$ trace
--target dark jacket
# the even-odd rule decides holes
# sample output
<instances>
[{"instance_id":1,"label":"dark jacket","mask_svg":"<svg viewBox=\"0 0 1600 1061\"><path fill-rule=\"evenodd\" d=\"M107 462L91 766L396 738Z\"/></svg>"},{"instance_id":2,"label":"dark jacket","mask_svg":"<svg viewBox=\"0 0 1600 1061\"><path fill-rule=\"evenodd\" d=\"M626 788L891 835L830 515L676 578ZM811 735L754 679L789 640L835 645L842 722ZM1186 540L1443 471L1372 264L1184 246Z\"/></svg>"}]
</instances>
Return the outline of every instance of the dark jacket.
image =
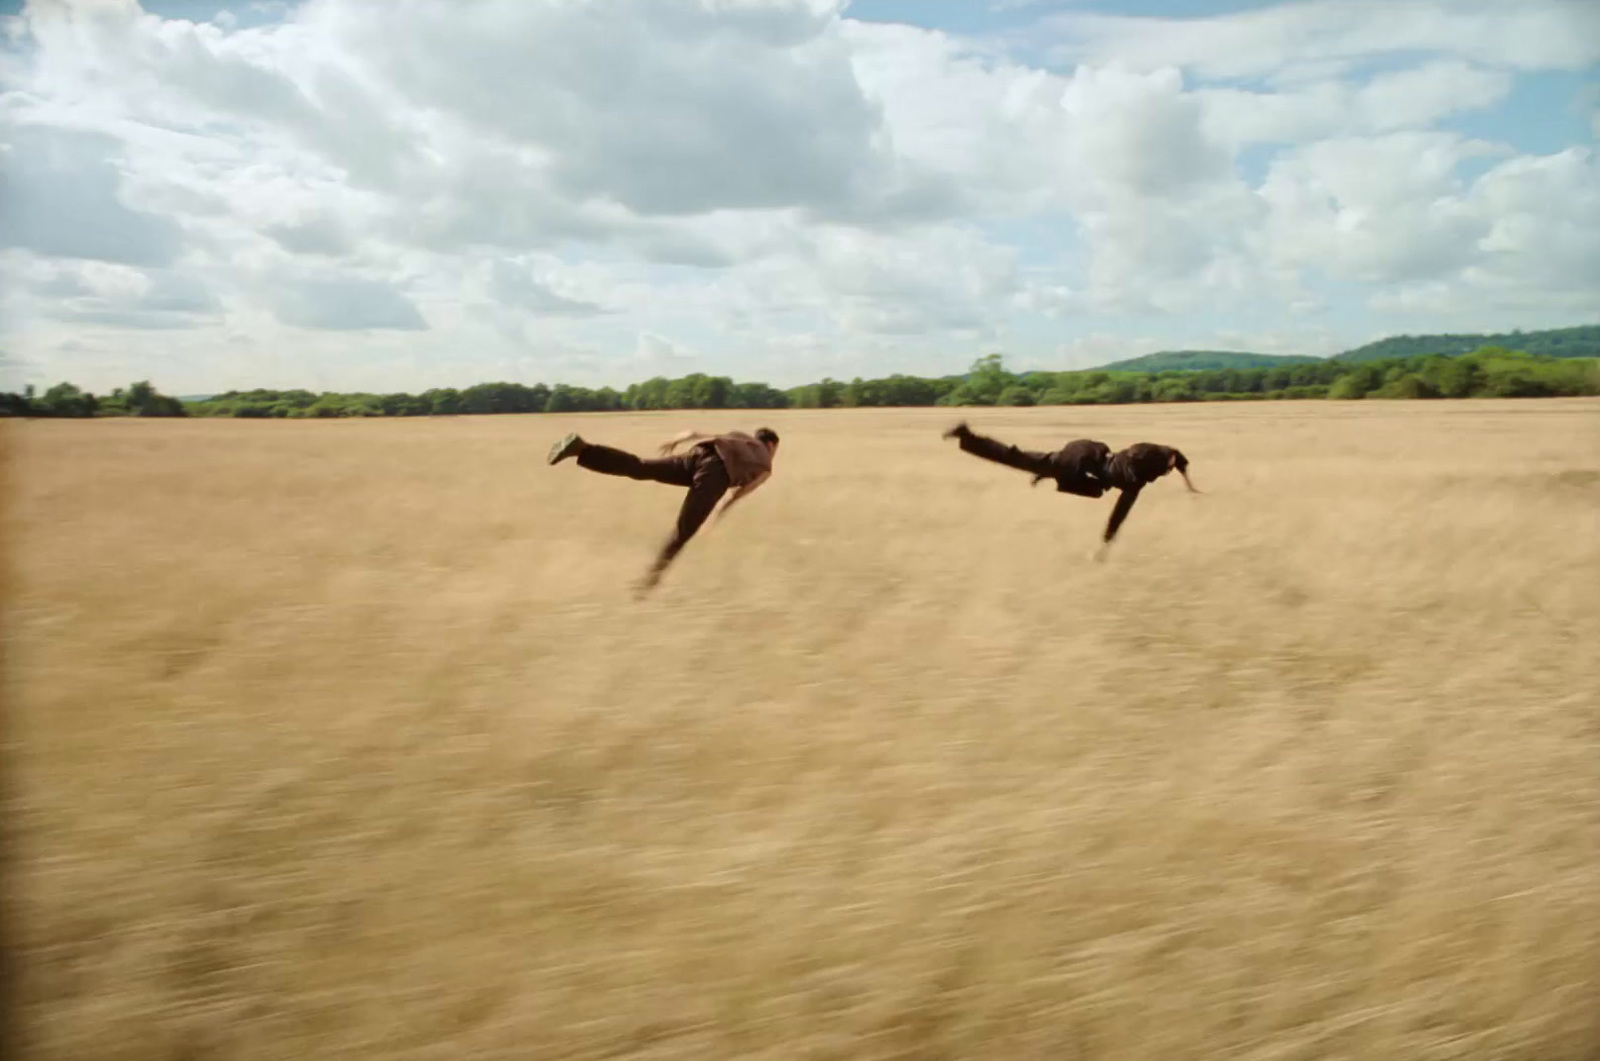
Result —
<instances>
[{"instance_id":1,"label":"dark jacket","mask_svg":"<svg viewBox=\"0 0 1600 1061\"><path fill-rule=\"evenodd\" d=\"M1106 466L1105 478L1109 486L1124 490L1140 488L1164 476L1175 468L1181 471L1187 471L1188 461L1181 452L1171 447L1153 443L1141 442L1130 446L1110 456Z\"/></svg>"}]
</instances>

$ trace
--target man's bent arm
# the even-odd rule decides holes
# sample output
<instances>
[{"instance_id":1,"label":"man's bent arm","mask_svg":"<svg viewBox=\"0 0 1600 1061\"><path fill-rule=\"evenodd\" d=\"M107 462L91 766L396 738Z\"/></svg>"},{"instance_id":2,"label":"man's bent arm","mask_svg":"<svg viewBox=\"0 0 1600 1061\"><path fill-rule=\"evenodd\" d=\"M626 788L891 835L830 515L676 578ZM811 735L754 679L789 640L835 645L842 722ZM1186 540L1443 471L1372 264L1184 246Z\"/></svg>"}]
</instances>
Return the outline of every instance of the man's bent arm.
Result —
<instances>
[{"instance_id":1,"label":"man's bent arm","mask_svg":"<svg viewBox=\"0 0 1600 1061\"><path fill-rule=\"evenodd\" d=\"M716 515L719 520L735 502L754 491L767 481L770 476L770 472L762 472L760 476L741 486L734 488Z\"/></svg>"},{"instance_id":2,"label":"man's bent arm","mask_svg":"<svg viewBox=\"0 0 1600 1061\"><path fill-rule=\"evenodd\" d=\"M684 431L663 443L660 448L660 452L664 455L669 455L679 446L687 443L715 437L711 435L703 434L691 429Z\"/></svg>"}]
</instances>

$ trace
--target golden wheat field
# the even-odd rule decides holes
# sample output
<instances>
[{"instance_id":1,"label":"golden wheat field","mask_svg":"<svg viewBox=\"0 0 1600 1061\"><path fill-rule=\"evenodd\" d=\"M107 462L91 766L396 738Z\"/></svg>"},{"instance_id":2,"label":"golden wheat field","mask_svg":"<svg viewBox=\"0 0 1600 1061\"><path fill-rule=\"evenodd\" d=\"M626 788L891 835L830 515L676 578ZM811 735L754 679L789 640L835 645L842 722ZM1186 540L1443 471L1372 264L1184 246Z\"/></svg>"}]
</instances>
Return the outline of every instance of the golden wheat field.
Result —
<instances>
[{"instance_id":1,"label":"golden wheat field","mask_svg":"<svg viewBox=\"0 0 1600 1061\"><path fill-rule=\"evenodd\" d=\"M1064 496L940 441L953 411L845 411L312 422L33 422L8 424L6 662L13 924L28 1058L106 1061L302 1059L1333 1059L1585 1061L1600 1048L1600 402L1273 403L972 411L973 428L1040 449L1080 436L1182 447L1204 496L1188 497L1175 475L1147 488L1105 563L1088 562L1112 503ZM693 541L649 600L628 595L670 526L682 491L543 463L547 445L568 430L641 450L682 427L752 429L766 422L784 436L773 481Z\"/></svg>"}]
</instances>

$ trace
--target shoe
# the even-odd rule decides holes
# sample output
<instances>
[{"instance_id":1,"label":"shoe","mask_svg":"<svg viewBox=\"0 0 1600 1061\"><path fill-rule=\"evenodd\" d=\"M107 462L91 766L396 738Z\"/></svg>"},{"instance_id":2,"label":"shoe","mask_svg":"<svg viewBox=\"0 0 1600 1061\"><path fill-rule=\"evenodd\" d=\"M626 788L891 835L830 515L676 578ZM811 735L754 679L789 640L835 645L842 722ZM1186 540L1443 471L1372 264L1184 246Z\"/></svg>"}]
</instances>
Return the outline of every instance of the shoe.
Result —
<instances>
[{"instance_id":1,"label":"shoe","mask_svg":"<svg viewBox=\"0 0 1600 1061\"><path fill-rule=\"evenodd\" d=\"M551 447L548 457L548 463L554 465L579 453L586 444L577 433L571 433L560 440Z\"/></svg>"},{"instance_id":2,"label":"shoe","mask_svg":"<svg viewBox=\"0 0 1600 1061\"><path fill-rule=\"evenodd\" d=\"M942 438L946 439L966 437L970 432L967 422L963 421L958 423L943 433Z\"/></svg>"}]
</instances>

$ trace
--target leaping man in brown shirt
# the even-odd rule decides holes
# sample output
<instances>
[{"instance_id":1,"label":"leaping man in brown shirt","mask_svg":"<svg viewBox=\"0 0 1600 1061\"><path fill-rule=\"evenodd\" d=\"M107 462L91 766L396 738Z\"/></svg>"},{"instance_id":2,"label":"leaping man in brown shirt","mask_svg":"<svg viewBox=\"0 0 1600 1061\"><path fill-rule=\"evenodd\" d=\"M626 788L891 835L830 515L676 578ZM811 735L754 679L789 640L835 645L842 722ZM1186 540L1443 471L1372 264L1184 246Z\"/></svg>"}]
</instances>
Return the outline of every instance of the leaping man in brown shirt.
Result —
<instances>
[{"instance_id":1,"label":"leaping man in brown shirt","mask_svg":"<svg viewBox=\"0 0 1600 1061\"><path fill-rule=\"evenodd\" d=\"M644 459L618 449L586 441L574 432L552 446L547 460L553 465L574 456L580 466L599 473L669 484L688 488L674 531L636 591L641 596L655 586L667 567L708 518L724 494L728 495L718 514L719 521L732 505L758 488L769 479L780 438L771 428L760 428L753 436L739 431L713 435L687 430L662 444L659 459ZM684 453L675 455L677 448L692 443Z\"/></svg>"}]
</instances>

